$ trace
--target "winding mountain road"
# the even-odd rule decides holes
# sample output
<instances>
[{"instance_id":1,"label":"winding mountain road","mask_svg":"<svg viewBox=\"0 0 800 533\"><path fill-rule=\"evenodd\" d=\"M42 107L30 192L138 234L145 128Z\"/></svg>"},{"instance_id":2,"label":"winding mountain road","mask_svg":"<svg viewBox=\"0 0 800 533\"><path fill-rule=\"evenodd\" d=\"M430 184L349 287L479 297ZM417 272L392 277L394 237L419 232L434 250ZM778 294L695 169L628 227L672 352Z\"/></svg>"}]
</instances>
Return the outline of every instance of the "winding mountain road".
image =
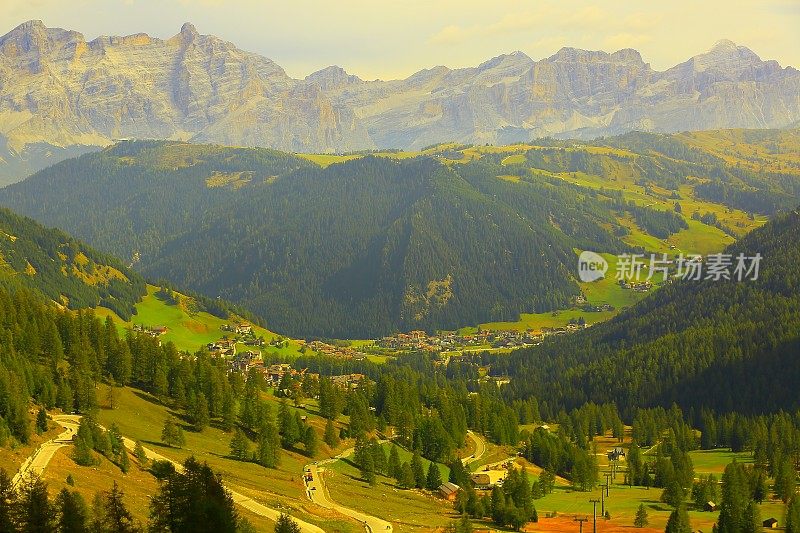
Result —
<instances>
[{"instance_id":1,"label":"winding mountain road","mask_svg":"<svg viewBox=\"0 0 800 533\"><path fill-rule=\"evenodd\" d=\"M29 475L41 475L57 451L61 448L70 445L77 432L78 424L70 421L64 423L58 422L65 430L56 437L42 444L24 461L19 470L12 479L12 488L16 489L21 482Z\"/></svg>"},{"instance_id":2,"label":"winding mountain road","mask_svg":"<svg viewBox=\"0 0 800 533\"><path fill-rule=\"evenodd\" d=\"M322 466L345 458L354 453L354 447L345 450L336 457L307 465L304 469L304 480L306 484L306 494L311 501L325 508L334 510L363 524L369 533L392 532L393 528L390 522L339 504L330 499L323 477L324 468ZM309 474L312 476L310 481L305 477Z\"/></svg>"},{"instance_id":3,"label":"winding mountain road","mask_svg":"<svg viewBox=\"0 0 800 533\"><path fill-rule=\"evenodd\" d=\"M52 417L54 421L62 425L67 430L57 438L41 446L29 459L33 458L33 463L37 462L37 454L42 447L52 442L60 443L50 453L48 448L49 457L38 473L42 471L57 449L71 443L72 436L77 432L77 428L80 422L80 416L74 415L57 415ZM231 494L234 503L258 515L276 522L282 513L266 506L234 490L231 486L226 484L225 486ZM177 471L182 471L184 466L148 448L144 447L146 457L150 460L167 461L174 465ZM299 525L301 533L326 533L320 527L301 520L295 517L291 517ZM123 445L133 453L135 446L135 441L123 436ZM58 441L70 431L69 439L67 442Z\"/></svg>"},{"instance_id":4,"label":"winding mountain road","mask_svg":"<svg viewBox=\"0 0 800 533\"><path fill-rule=\"evenodd\" d=\"M470 464L478 461L483 456L486 451L486 447L484 439L479 435L475 434L472 430L468 430L467 435L476 443L476 448L473 454L462 459L462 463L466 466Z\"/></svg>"}]
</instances>

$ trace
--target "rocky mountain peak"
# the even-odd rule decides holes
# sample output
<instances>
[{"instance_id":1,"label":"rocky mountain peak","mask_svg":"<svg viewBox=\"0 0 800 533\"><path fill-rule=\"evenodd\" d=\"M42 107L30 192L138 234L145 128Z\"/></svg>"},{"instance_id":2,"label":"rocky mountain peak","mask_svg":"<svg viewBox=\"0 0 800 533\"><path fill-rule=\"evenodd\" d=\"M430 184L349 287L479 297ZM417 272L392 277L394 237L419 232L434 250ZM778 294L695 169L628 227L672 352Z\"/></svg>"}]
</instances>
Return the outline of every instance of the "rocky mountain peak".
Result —
<instances>
[{"instance_id":1,"label":"rocky mountain peak","mask_svg":"<svg viewBox=\"0 0 800 533\"><path fill-rule=\"evenodd\" d=\"M693 57L683 64L675 67L684 70L690 70L697 73L711 71L733 78L738 77L742 72L761 67L765 64L760 57L747 47L736 45L732 40L724 39L719 41L708 51Z\"/></svg>"},{"instance_id":2,"label":"rocky mountain peak","mask_svg":"<svg viewBox=\"0 0 800 533\"><path fill-rule=\"evenodd\" d=\"M738 48L736 44L732 41L728 39L722 39L717 41L711 49L711 51L726 52L736 52Z\"/></svg>"},{"instance_id":3,"label":"rocky mountain peak","mask_svg":"<svg viewBox=\"0 0 800 533\"><path fill-rule=\"evenodd\" d=\"M499 68L530 68L535 63L532 59L524 53L520 51L516 51L509 54L503 54L486 61L478 66L478 70L482 71Z\"/></svg>"},{"instance_id":4,"label":"rocky mountain peak","mask_svg":"<svg viewBox=\"0 0 800 533\"><path fill-rule=\"evenodd\" d=\"M591 63L611 63L626 64L645 65L639 52L633 49L623 49L610 54L604 51L592 51L569 47L564 47L553 55L546 59L547 62L572 63L580 64Z\"/></svg>"},{"instance_id":5,"label":"rocky mountain peak","mask_svg":"<svg viewBox=\"0 0 800 533\"><path fill-rule=\"evenodd\" d=\"M180 32L181 35L193 37L200 35L197 30L193 24L189 22L187 22L182 25Z\"/></svg>"},{"instance_id":6,"label":"rocky mountain peak","mask_svg":"<svg viewBox=\"0 0 800 533\"><path fill-rule=\"evenodd\" d=\"M362 82L359 77L350 74L340 66L336 65L331 65L309 75L305 79L305 81L315 84L323 90L330 90L339 88L344 86Z\"/></svg>"},{"instance_id":7,"label":"rocky mountain peak","mask_svg":"<svg viewBox=\"0 0 800 533\"><path fill-rule=\"evenodd\" d=\"M14 47L16 52L22 51L27 52L36 49L41 48L43 44L47 42L47 29L41 20L31 20L21 24L2 37L0 40L0 46L7 47L5 46Z\"/></svg>"}]
</instances>

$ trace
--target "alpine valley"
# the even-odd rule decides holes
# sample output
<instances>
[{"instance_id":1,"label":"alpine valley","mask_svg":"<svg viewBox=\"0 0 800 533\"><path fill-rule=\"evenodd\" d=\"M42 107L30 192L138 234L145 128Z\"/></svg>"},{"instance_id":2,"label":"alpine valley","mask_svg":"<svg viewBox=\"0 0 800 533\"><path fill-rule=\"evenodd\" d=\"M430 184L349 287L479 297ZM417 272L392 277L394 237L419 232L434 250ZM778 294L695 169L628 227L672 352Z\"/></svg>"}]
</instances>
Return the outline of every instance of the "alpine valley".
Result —
<instances>
[{"instance_id":1,"label":"alpine valley","mask_svg":"<svg viewBox=\"0 0 800 533\"><path fill-rule=\"evenodd\" d=\"M0 38L0 533L389 533L556 532L727 533L800 532L800 73L727 40L665 71L653 70L633 48L610 53L566 48L537 61L517 51L469 68L430 67L402 80L363 80L334 65L296 80L274 62L186 25L166 40L143 34L93 39L30 20ZM137 2L131 8L167 20L172 10L223 13L219 2ZM84 0L68 6L92 17L89 6L113 10L114 1ZM611 2L598 2L627 24L648 25ZM14 3L5 11L52 10L55 2ZM791 17L794 8L778 1L758 6ZM477 25L465 31L479 39L498 30ZM268 8L248 1L254 16Z\"/></svg>"}]
</instances>

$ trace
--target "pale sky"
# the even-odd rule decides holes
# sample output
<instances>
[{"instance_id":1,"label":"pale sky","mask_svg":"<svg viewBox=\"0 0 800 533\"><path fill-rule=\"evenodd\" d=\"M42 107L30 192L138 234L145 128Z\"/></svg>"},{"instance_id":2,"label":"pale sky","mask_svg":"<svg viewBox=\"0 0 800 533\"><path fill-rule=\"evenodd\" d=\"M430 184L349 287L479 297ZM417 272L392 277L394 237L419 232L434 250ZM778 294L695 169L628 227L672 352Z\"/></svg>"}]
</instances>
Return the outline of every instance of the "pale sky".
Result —
<instances>
[{"instance_id":1,"label":"pale sky","mask_svg":"<svg viewBox=\"0 0 800 533\"><path fill-rule=\"evenodd\" d=\"M763 59L777 59L782 66L800 67L800 0L607 0L603 1L549 0L291 0L285 1L251 0L3 0L0 15L0 36L26 20L41 19L47 26L78 30L90 40L100 35L124 35L143 32L162 39L174 35L187 20L193 23L200 33L216 35L242 48L272 58L293 77L301 77L333 63L365 79L405 77L423 68L441 65L452 67L474 66L494 56L519 50L537 60L551 55L563 46L610 51L628 47L637 48L654 69L663 70L709 48L724 37L755 51Z\"/></svg>"}]
</instances>

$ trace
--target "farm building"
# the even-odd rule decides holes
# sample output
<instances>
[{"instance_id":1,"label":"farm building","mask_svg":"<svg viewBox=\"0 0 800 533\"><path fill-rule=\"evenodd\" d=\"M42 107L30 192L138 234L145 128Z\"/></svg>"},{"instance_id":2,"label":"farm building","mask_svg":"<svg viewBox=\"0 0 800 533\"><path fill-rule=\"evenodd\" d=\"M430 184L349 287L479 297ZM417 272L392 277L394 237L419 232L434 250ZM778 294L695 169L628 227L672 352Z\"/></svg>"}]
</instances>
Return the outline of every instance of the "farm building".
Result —
<instances>
[{"instance_id":1,"label":"farm building","mask_svg":"<svg viewBox=\"0 0 800 533\"><path fill-rule=\"evenodd\" d=\"M489 488L494 486L503 480L504 480L507 474L507 470L483 470L485 471L476 472L471 475L472 482L479 488Z\"/></svg>"},{"instance_id":2,"label":"farm building","mask_svg":"<svg viewBox=\"0 0 800 533\"><path fill-rule=\"evenodd\" d=\"M458 491L460 490L460 487L451 482L445 482L437 489L441 497L449 501L453 501L456 499Z\"/></svg>"},{"instance_id":3,"label":"farm building","mask_svg":"<svg viewBox=\"0 0 800 533\"><path fill-rule=\"evenodd\" d=\"M763 521L763 526L764 528L775 529L778 527L778 520L774 518L770 518L768 519Z\"/></svg>"},{"instance_id":4,"label":"farm building","mask_svg":"<svg viewBox=\"0 0 800 533\"><path fill-rule=\"evenodd\" d=\"M711 512L713 512L717 510L717 506L715 502L711 501L708 501L704 506L704 511Z\"/></svg>"}]
</instances>

